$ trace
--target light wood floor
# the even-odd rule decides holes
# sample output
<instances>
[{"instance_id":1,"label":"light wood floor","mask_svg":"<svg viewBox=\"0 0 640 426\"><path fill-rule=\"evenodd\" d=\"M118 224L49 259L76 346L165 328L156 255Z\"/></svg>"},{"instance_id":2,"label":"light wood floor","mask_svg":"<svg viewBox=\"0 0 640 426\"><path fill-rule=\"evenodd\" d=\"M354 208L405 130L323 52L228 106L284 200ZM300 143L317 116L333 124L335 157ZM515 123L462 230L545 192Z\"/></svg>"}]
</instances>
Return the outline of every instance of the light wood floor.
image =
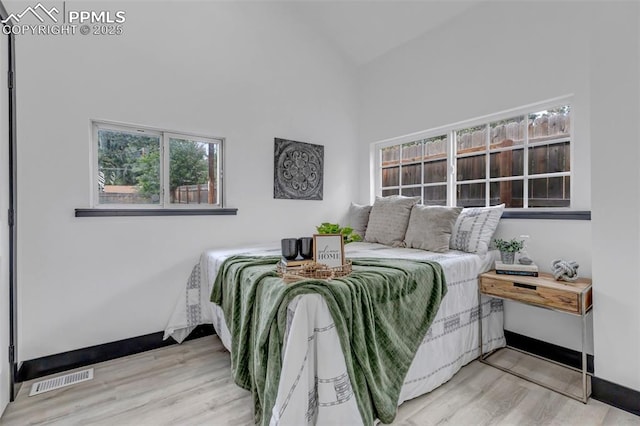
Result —
<instances>
[{"instance_id":1,"label":"light wood floor","mask_svg":"<svg viewBox=\"0 0 640 426\"><path fill-rule=\"evenodd\" d=\"M216 336L209 336L184 343L95 365L95 379L32 397L27 396L32 382L25 382L15 402L10 403L0 421L2 425L40 425L44 424L83 425L250 425L252 419L250 394L236 386L230 378L230 358ZM399 409L395 424L400 425L581 425L640 425L639 417L594 400L585 405L556 393L474 361L459 372L447 383L429 394L404 403ZM514 352L503 356L499 362L519 368L541 371L527 359ZM572 386L578 382L550 369L547 378Z\"/></svg>"}]
</instances>

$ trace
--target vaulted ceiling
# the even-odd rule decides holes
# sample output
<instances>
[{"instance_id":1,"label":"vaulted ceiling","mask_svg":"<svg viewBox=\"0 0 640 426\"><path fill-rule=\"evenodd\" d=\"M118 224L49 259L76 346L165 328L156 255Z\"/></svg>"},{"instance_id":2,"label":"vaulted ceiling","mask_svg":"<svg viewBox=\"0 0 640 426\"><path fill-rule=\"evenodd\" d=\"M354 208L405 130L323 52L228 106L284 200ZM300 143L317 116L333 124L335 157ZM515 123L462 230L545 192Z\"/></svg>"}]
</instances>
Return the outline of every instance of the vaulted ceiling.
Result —
<instances>
[{"instance_id":1,"label":"vaulted ceiling","mask_svg":"<svg viewBox=\"0 0 640 426\"><path fill-rule=\"evenodd\" d=\"M417 0L411 1L395 0L377 1L292 1L285 3L299 18L317 31L321 33L355 65L363 65L394 48L435 28L463 13L484 0Z\"/></svg>"},{"instance_id":2,"label":"vaulted ceiling","mask_svg":"<svg viewBox=\"0 0 640 426\"><path fill-rule=\"evenodd\" d=\"M232 0L249 4L254 1L262 4L276 3L288 9L294 17L328 40L349 61L356 66L364 65L394 48L407 42L445 23L480 3L493 0L246 0ZM25 7L37 3L26 0L2 0L8 11L17 13L23 11ZM62 9L62 1L48 1L47 5L56 6ZM156 0L138 0L153 4ZM96 4L106 4L109 2L96 2ZM93 5L87 0L85 5ZM77 2L73 4L84 4Z\"/></svg>"}]
</instances>

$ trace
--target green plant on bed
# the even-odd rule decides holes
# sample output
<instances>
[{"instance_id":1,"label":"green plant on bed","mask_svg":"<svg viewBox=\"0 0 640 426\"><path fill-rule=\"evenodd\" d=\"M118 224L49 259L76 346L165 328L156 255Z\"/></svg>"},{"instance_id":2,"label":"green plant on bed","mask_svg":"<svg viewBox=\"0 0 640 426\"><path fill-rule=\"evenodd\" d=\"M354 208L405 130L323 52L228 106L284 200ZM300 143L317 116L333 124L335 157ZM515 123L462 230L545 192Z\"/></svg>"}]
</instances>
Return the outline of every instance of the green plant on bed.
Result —
<instances>
[{"instance_id":1,"label":"green plant on bed","mask_svg":"<svg viewBox=\"0 0 640 426\"><path fill-rule=\"evenodd\" d=\"M358 234L354 234L352 228L347 226L341 227L337 224L329 223L325 222L315 228L319 234L343 234L344 243L347 244L353 242L362 241L362 237Z\"/></svg>"}]
</instances>

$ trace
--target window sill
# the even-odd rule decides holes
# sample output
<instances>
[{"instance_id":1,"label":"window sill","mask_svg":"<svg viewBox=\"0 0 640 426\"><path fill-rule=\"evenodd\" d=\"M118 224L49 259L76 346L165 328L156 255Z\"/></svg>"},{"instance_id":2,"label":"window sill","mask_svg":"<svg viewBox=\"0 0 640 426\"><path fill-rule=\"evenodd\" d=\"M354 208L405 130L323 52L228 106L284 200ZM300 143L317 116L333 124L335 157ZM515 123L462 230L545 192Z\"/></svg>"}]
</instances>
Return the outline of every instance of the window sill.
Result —
<instances>
[{"instance_id":1,"label":"window sill","mask_svg":"<svg viewBox=\"0 0 640 426\"><path fill-rule=\"evenodd\" d=\"M131 209L117 208L119 209L96 208L77 208L75 211L75 217L113 217L136 216L190 216L213 215L237 215L238 208L215 208L205 209L201 208L195 209L188 209L184 208L176 209L137 209L135 208Z\"/></svg>"},{"instance_id":2,"label":"window sill","mask_svg":"<svg viewBox=\"0 0 640 426\"><path fill-rule=\"evenodd\" d=\"M507 219L539 219L562 220L582 220L591 221L591 211L533 211L529 209L524 210L505 210L502 215L502 218Z\"/></svg>"}]
</instances>

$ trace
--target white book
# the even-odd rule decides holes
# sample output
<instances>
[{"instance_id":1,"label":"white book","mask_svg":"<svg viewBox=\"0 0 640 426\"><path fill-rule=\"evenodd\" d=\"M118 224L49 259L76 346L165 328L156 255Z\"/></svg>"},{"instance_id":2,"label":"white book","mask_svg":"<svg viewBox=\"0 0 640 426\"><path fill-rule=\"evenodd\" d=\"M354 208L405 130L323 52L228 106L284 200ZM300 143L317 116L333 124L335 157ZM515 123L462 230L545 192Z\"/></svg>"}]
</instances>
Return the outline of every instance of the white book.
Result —
<instances>
[{"instance_id":1,"label":"white book","mask_svg":"<svg viewBox=\"0 0 640 426\"><path fill-rule=\"evenodd\" d=\"M538 266L534 263L527 265L516 263L510 264L506 264L500 261L495 261L495 269L498 270L507 271L530 272L538 272Z\"/></svg>"}]
</instances>

